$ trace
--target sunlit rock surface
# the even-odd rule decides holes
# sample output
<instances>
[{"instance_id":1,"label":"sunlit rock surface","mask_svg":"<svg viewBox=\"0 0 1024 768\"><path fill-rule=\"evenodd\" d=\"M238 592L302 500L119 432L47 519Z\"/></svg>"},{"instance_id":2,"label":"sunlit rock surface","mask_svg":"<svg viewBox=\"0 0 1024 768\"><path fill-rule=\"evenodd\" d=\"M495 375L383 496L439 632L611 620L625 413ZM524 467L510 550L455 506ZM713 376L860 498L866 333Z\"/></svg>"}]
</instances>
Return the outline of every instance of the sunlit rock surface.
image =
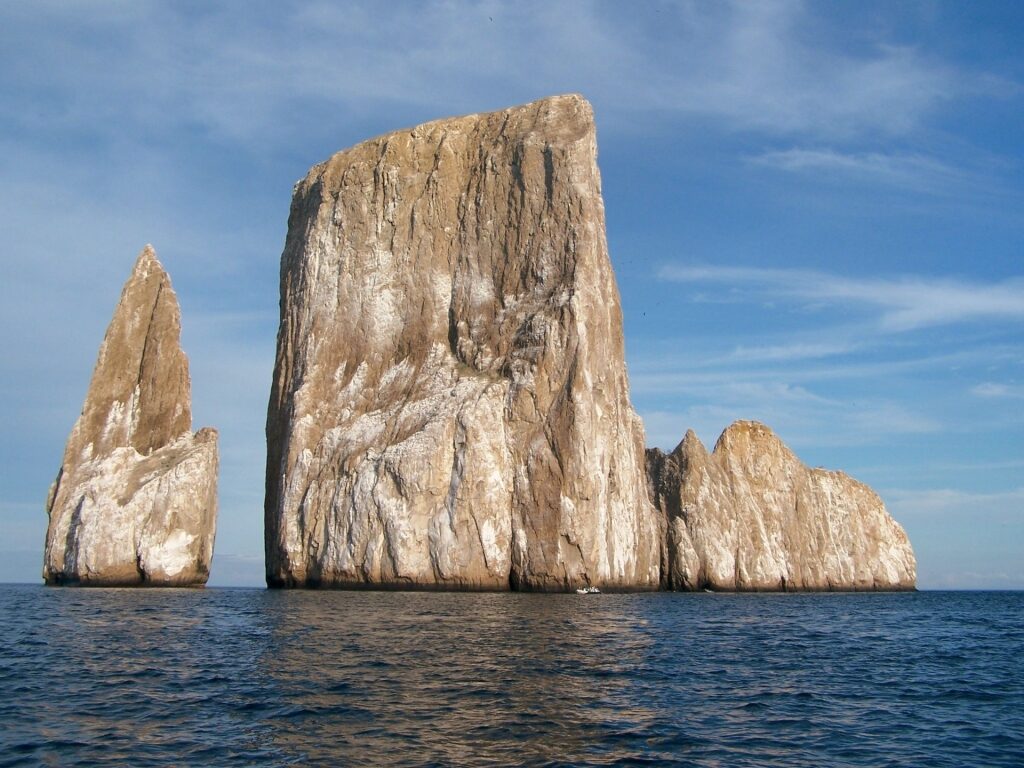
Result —
<instances>
[{"instance_id":1,"label":"sunlit rock surface","mask_svg":"<svg viewBox=\"0 0 1024 768\"><path fill-rule=\"evenodd\" d=\"M592 109L580 96L558 96L508 110L433 122L366 141L313 168L295 189L281 269L281 323L267 425L266 564L271 586L365 585L430 588L560 590L586 584L615 588L657 588L660 574L657 522L647 494L642 427L628 400L619 297L608 257Z\"/></svg>"},{"instance_id":2,"label":"sunlit rock surface","mask_svg":"<svg viewBox=\"0 0 1024 768\"><path fill-rule=\"evenodd\" d=\"M664 524L663 583L669 589L776 590L887 590L914 589L916 577L916 560L905 532L887 512L880 498L870 488L840 472L807 468L767 426L740 420L724 431L710 455L691 430L671 455L654 449L647 452L653 494Z\"/></svg>"},{"instance_id":3,"label":"sunlit rock surface","mask_svg":"<svg viewBox=\"0 0 1024 768\"><path fill-rule=\"evenodd\" d=\"M180 345L180 309L169 279L151 246L146 246L138 257L102 343L83 409L68 438L62 466L47 500L48 520L43 575L47 584L188 586L206 583L214 544L218 461L217 432L209 428L191 433L191 400L188 361Z\"/></svg>"}]
</instances>

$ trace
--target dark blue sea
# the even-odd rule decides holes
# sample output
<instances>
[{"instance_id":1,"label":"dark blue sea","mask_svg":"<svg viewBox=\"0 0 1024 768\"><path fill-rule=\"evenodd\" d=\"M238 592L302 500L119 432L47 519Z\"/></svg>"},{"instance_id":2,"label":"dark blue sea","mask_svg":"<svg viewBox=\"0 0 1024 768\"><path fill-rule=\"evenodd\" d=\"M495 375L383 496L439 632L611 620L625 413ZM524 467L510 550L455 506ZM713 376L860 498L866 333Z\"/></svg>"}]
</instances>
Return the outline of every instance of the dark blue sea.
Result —
<instances>
[{"instance_id":1,"label":"dark blue sea","mask_svg":"<svg viewBox=\"0 0 1024 768\"><path fill-rule=\"evenodd\" d=\"M0 766L438 766L517 765L860 766L1024 766L1024 593L955 593L764 595L699 594L565 595L266 591L257 589L113 590L3 586L0 595Z\"/></svg>"}]
</instances>

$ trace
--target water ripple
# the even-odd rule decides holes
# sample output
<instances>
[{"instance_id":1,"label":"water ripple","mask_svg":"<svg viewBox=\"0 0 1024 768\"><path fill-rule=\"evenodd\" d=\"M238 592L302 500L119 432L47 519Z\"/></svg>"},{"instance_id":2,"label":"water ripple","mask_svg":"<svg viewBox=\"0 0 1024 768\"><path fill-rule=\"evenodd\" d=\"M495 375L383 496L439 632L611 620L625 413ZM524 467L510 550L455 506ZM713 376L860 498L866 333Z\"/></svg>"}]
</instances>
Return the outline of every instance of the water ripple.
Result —
<instances>
[{"instance_id":1,"label":"water ripple","mask_svg":"<svg viewBox=\"0 0 1024 768\"><path fill-rule=\"evenodd\" d=\"M1024 764L1024 595L1017 593L927 593L892 595L564 595L283 592L256 590L89 590L0 587L0 766L142 766L437 765L940 766L1019 766Z\"/></svg>"}]
</instances>

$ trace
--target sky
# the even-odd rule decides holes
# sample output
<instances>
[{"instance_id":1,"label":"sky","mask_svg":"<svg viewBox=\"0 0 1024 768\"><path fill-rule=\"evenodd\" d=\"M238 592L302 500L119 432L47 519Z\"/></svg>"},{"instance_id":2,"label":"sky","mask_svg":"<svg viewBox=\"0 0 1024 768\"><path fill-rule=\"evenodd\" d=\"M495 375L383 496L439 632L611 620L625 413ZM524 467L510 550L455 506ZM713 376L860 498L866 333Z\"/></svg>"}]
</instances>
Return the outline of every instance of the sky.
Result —
<instances>
[{"instance_id":1,"label":"sky","mask_svg":"<svg viewBox=\"0 0 1024 768\"><path fill-rule=\"evenodd\" d=\"M874 487L915 545L920 588L1024 588L1024 3L1016 2L477 2L182 2L39 0L0 4L0 580L40 583L47 492L83 402L99 344L137 253L151 242L170 274L182 307L182 342L191 363L194 427L216 426L221 432L220 513L211 585L262 585L264 434L278 315L278 273L292 187L314 163L371 136L438 118L503 108L557 93L582 92L595 108L610 252L621 292L632 399L645 424L648 444L671 450L691 427L709 448L728 424L740 418L763 420L808 464L843 470Z\"/></svg>"}]
</instances>

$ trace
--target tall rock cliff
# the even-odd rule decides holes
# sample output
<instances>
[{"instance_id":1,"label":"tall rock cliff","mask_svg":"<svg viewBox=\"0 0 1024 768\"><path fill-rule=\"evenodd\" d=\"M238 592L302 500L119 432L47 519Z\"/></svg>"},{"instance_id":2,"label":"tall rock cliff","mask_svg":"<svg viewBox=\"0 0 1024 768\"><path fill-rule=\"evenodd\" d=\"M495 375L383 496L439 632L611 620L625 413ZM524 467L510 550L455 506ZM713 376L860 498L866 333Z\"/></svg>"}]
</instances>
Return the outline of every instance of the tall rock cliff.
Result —
<instances>
[{"instance_id":1,"label":"tall rock cliff","mask_svg":"<svg viewBox=\"0 0 1024 768\"><path fill-rule=\"evenodd\" d=\"M586 584L626 588L657 588L659 581L658 528L646 488L642 427L628 400L619 297L608 257L591 105L577 95L555 97L504 111L432 122L364 142L317 166L296 186L281 267L281 321L267 425L266 554L268 584L273 586L368 585L434 588L559 590Z\"/></svg>"},{"instance_id":2,"label":"tall rock cliff","mask_svg":"<svg viewBox=\"0 0 1024 768\"><path fill-rule=\"evenodd\" d=\"M214 544L218 458L216 430L206 428L192 435L189 365L180 345L180 309L169 279L151 246L146 246L138 257L102 343L83 409L68 439L61 469L47 499L48 524L43 575L47 584L188 586L206 583Z\"/></svg>"},{"instance_id":3,"label":"tall rock cliff","mask_svg":"<svg viewBox=\"0 0 1024 768\"><path fill-rule=\"evenodd\" d=\"M842 473L806 467L766 425L740 420L724 431L710 455L691 430L671 455L654 449L647 452L653 495L665 525L663 552L663 585L669 589L776 590L887 590L914 589L917 567L909 540L901 527L889 516L880 498L868 487Z\"/></svg>"}]
</instances>

